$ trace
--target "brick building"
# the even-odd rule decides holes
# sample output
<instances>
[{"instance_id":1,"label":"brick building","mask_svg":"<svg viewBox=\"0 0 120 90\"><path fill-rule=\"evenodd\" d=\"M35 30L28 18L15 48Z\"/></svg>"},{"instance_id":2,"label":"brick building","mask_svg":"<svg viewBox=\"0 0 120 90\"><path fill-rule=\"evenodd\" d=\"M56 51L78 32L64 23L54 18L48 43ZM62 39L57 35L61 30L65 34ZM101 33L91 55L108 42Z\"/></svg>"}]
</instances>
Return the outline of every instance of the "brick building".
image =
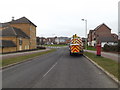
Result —
<instances>
[{"instance_id":1,"label":"brick building","mask_svg":"<svg viewBox=\"0 0 120 90\"><path fill-rule=\"evenodd\" d=\"M112 44L112 45L116 43L118 39L118 36L115 34L113 34L112 35L111 30L107 25L103 23L104 24L102 24L98 26L93 30L90 30L88 36L88 45L91 46L95 46L97 42L101 42L103 48L104 44L107 44Z\"/></svg>"},{"instance_id":2,"label":"brick building","mask_svg":"<svg viewBox=\"0 0 120 90\"><path fill-rule=\"evenodd\" d=\"M16 20L12 19L12 21L6 23L2 23L2 28L0 28L0 33L1 33L0 38L1 42L0 40L0 50L2 53L9 52L18 51L30 49L35 49L36 47L36 27L38 27L25 17L23 17L21 18ZM7 44L7 46L4 45Z\"/></svg>"},{"instance_id":3,"label":"brick building","mask_svg":"<svg viewBox=\"0 0 120 90\"><path fill-rule=\"evenodd\" d=\"M56 37L50 37L46 38L46 44L50 45L51 44L56 44L55 41Z\"/></svg>"},{"instance_id":4,"label":"brick building","mask_svg":"<svg viewBox=\"0 0 120 90\"><path fill-rule=\"evenodd\" d=\"M45 45L47 43L47 39L44 37L36 37L37 43L37 45Z\"/></svg>"}]
</instances>

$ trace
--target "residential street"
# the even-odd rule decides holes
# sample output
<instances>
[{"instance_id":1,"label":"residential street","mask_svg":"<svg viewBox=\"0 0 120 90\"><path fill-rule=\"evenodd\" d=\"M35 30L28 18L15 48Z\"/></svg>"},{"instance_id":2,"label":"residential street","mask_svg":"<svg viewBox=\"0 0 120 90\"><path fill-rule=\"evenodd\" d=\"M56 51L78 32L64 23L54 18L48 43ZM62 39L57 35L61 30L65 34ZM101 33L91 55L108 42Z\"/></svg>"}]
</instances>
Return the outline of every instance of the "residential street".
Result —
<instances>
[{"instance_id":1,"label":"residential street","mask_svg":"<svg viewBox=\"0 0 120 90\"><path fill-rule=\"evenodd\" d=\"M91 63L88 59L83 56L70 56L69 53L68 47L66 48L59 48L57 51L40 56L33 60L28 61L11 67L7 68L3 70L3 77L2 75L3 83L3 88L117 88L118 86L115 82L104 73Z\"/></svg>"}]
</instances>

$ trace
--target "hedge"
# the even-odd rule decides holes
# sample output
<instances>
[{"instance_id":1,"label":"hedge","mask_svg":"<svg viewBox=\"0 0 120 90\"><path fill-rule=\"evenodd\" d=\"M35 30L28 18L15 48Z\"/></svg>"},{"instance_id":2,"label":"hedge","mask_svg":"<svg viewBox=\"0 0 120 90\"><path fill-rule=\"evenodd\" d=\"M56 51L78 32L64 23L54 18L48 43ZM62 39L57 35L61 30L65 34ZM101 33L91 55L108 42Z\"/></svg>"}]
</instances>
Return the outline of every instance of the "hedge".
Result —
<instances>
[{"instance_id":1,"label":"hedge","mask_svg":"<svg viewBox=\"0 0 120 90\"><path fill-rule=\"evenodd\" d=\"M120 52L120 41L118 41L118 45L111 45L105 44L103 48L102 47L103 51L111 51L116 52Z\"/></svg>"}]
</instances>

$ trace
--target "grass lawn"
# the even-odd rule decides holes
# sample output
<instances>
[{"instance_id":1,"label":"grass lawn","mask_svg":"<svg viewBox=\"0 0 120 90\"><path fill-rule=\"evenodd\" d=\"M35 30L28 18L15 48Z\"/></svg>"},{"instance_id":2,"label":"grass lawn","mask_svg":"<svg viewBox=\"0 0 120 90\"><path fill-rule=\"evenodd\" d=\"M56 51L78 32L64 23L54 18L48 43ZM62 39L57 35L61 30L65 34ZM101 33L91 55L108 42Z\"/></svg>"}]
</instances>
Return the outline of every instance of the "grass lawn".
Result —
<instances>
[{"instance_id":1,"label":"grass lawn","mask_svg":"<svg viewBox=\"0 0 120 90\"><path fill-rule=\"evenodd\" d=\"M118 64L119 63L115 61L107 58L105 58L101 56L96 56L95 54L87 52L84 52L84 54L94 61L103 68L113 75L117 78L120 79L120 63ZM118 67L119 67L119 68L118 69Z\"/></svg>"},{"instance_id":2,"label":"grass lawn","mask_svg":"<svg viewBox=\"0 0 120 90\"><path fill-rule=\"evenodd\" d=\"M91 50L96 51L96 48L94 47L87 46L87 50Z\"/></svg>"},{"instance_id":3,"label":"grass lawn","mask_svg":"<svg viewBox=\"0 0 120 90\"><path fill-rule=\"evenodd\" d=\"M2 60L0 60L0 67L7 66L7 65L19 62L24 61L37 56L49 53L55 51L56 51L56 49L52 49L52 50L41 52L28 55L20 56L6 59Z\"/></svg>"}]
</instances>

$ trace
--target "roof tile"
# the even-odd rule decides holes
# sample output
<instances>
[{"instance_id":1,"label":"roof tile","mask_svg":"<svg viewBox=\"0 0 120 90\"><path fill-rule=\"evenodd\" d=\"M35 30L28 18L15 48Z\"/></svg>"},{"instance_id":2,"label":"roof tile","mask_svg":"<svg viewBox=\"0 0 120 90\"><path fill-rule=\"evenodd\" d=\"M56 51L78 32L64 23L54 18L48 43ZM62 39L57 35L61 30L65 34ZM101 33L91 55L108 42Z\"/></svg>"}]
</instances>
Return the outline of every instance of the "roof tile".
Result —
<instances>
[{"instance_id":1,"label":"roof tile","mask_svg":"<svg viewBox=\"0 0 120 90\"><path fill-rule=\"evenodd\" d=\"M13 41L9 40L0 40L0 47L4 48L5 47L16 47L16 45Z\"/></svg>"},{"instance_id":2,"label":"roof tile","mask_svg":"<svg viewBox=\"0 0 120 90\"><path fill-rule=\"evenodd\" d=\"M5 37L9 36L10 37L17 37L15 36L19 37L28 38L30 37L20 29L14 27L10 27L10 26L2 30L0 30L1 35L0 36Z\"/></svg>"}]
</instances>

